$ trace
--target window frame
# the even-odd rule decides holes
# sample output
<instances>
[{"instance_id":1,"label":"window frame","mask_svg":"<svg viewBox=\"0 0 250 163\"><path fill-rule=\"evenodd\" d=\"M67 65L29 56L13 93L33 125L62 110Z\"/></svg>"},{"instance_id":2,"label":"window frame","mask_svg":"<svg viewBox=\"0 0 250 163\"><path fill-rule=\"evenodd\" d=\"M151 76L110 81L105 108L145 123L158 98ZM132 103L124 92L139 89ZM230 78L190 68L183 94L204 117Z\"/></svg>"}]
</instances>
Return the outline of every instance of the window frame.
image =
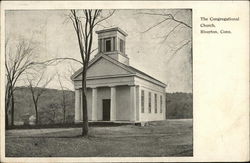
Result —
<instances>
[{"instance_id":1,"label":"window frame","mask_svg":"<svg viewBox=\"0 0 250 163\"><path fill-rule=\"evenodd\" d=\"M145 101L145 97L144 90L141 90L141 113L144 113L145 111L145 106L144 105Z\"/></svg>"},{"instance_id":2,"label":"window frame","mask_svg":"<svg viewBox=\"0 0 250 163\"><path fill-rule=\"evenodd\" d=\"M105 44L104 48L105 46L105 52L111 52L112 50L112 44L111 46L112 42L111 38L106 38L104 41L104 46ZM110 41L110 51L107 51L107 42Z\"/></svg>"},{"instance_id":3,"label":"window frame","mask_svg":"<svg viewBox=\"0 0 250 163\"><path fill-rule=\"evenodd\" d=\"M154 101L155 99L154 103L155 101L155 113L157 113L157 94L155 92L154 97Z\"/></svg>"},{"instance_id":4,"label":"window frame","mask_svg":"<svg viewBox=\"0 0 250 163\"><path fill-rule=\"evenodd\" d=\"M124 53L125 51L125 47L124 49L125 45L125 41L123 39L119 38L119 48L121 53Z\"/></svg>"},{"instance_id":5,"label":"window frame","mask_svg":"<svg viewBox=\"0 0 250 163\"><path fill-rule=\"evenodd\" d=\"M163 103L163 99L161 94L160 96L160 113L164 112L163 111L162 109Z\"/></svg>"},{"instance_id":6,"label":"window frame","mask_svg":"<svg viewBox=\"0 0 250 163\"><path fill-rule=\"evenodd\" d=\"M152 104L151 97L151 92L149 92L148 95L148 112L151 113Z\"/></svg>"}]
</instances>

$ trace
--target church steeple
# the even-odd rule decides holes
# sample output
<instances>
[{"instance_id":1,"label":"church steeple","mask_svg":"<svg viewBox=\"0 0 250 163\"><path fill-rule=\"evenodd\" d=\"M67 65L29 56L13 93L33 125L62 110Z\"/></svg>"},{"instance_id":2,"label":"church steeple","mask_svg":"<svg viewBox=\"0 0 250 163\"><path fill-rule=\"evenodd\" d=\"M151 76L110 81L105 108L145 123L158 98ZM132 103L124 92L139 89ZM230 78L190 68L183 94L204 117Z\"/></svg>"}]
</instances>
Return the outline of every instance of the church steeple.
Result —
<instances>
[{"instance_id":1,"label":"church steeple","mask_svg":"<svg viewBox=\"0 0 250 163\"><path fill-rule=\"evenodd\" d=\"M117 27L113 28L112 28L96 31L96 32L98 35L98 53L103 53L124 64L129 65L129 59L126 54L126 38L127 34L124 31Z\"/></svg>"}]
</instances>

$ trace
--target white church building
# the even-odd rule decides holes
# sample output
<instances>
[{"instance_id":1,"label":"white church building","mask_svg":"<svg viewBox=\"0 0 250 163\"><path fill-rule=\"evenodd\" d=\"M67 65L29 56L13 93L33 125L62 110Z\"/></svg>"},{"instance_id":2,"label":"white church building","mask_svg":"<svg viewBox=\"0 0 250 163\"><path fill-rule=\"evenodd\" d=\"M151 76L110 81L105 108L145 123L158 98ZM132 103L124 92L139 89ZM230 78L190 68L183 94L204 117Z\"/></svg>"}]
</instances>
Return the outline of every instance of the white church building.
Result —
<instances>
[{"instance_id":1,"label":"white church building","mask_svg":"<svg viewBox=\"0 0 250 163\"><path fill-rule=\"evenodd\" d=\"M116 27L117 28L113 28L96 31L98 35L98 54L90 61L87 73L87 105L89 121L109 121L120 122L122 121L138 123L142 122L164 120L166 116L165 115L166 110L165 101L165 92L166 84L129 65L129 59L126 53L126 38L127 34L121 29ZM75 122L82 122L81 95L81 91L82 87L81 82L81 73L82 69L80 69L74 73L71 78L74 82L75 92Z\"/></svg>"}]
</instances>

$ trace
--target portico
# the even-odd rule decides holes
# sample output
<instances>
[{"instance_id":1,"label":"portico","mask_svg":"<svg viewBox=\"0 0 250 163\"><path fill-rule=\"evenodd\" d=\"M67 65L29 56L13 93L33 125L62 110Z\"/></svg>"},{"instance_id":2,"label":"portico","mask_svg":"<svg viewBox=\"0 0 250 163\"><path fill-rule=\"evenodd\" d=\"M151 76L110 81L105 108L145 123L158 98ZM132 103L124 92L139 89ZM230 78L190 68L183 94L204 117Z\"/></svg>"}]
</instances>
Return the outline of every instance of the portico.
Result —
<instances>
[{"instance_id":1,"label":"portico","mask_svg":"<svg viewBox=\"0 0 250 163\"><path fill-rule=\"evenodd\" d=\"M104 86L88 87L87 90L87 97L88 101L87 101L89 120L92 121L136 121L136 101L140 99L136 99L136 88L139 89L139 86L131 85L113 85L111 86ZM75 89L75 121L77 122L81 122L82 120L82 102L81 89L80 87ZM108 118L105 119L105 114L109 114ZM110 104L105 106L105 102ZM137 120L139 120L139 116L137 116ZM137 111L138 113L139 111L139 107ZM109 108L105 107L110 107L110 110ZM123 111L126 110L128 111Z\"/></svg>"}]
</instances>

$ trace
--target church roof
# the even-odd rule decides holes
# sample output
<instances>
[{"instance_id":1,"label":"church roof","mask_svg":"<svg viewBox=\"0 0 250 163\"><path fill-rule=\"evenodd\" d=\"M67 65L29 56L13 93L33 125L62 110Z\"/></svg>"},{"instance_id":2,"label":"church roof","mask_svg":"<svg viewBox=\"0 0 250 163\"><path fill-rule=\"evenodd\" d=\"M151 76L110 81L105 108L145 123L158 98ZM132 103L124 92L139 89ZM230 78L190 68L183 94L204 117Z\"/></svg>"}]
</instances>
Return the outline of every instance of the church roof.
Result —
<instances>
[{"instance_id":1,"label":"church roof","mask_svg":"<svg viewBox=\"0 0 250 163\"><path fill-rule=\"evenodd\" d=\"M118 31L124 35L125 36L129 35L124 31L118 27L113 27L115 28L110 28L97 31L96 32L97 34L104 33L112 31Z\"/></svg>"},{"instance_id":2,"label":"church roof","mask_svg":"<svg viewBox=\"0 0 250 163\"><path fill-rule=\"evenodd\" d=\"M109 60L110 61L116 64L124 69L125 69L130 72L132 73L130 74L134 74L139 77L144 79L153 81L155 83L160 84L160 85L165 87L166 85L166 84L145 73L129 65L128 65L121 63L114 59L106 55L104 55L100 53L101 54L97 54L91 61L90 60L89 67L93 65L96 61L102 57ZM80 73L82 72L82 68L81 68L75 72L71 77L72 80L75 80Z\"/></svg>"},{"instance_id":3,"label":"church roof","mask_svg":"<svg viewBox=\"0 0 250 163\"><path fill-rule=\"evenodd\" d=\"M145 76L159 82L164 85L166 86L166 84L149 75L131 66L127 66L135 72Z\"/></svg>"}]
</instances>

